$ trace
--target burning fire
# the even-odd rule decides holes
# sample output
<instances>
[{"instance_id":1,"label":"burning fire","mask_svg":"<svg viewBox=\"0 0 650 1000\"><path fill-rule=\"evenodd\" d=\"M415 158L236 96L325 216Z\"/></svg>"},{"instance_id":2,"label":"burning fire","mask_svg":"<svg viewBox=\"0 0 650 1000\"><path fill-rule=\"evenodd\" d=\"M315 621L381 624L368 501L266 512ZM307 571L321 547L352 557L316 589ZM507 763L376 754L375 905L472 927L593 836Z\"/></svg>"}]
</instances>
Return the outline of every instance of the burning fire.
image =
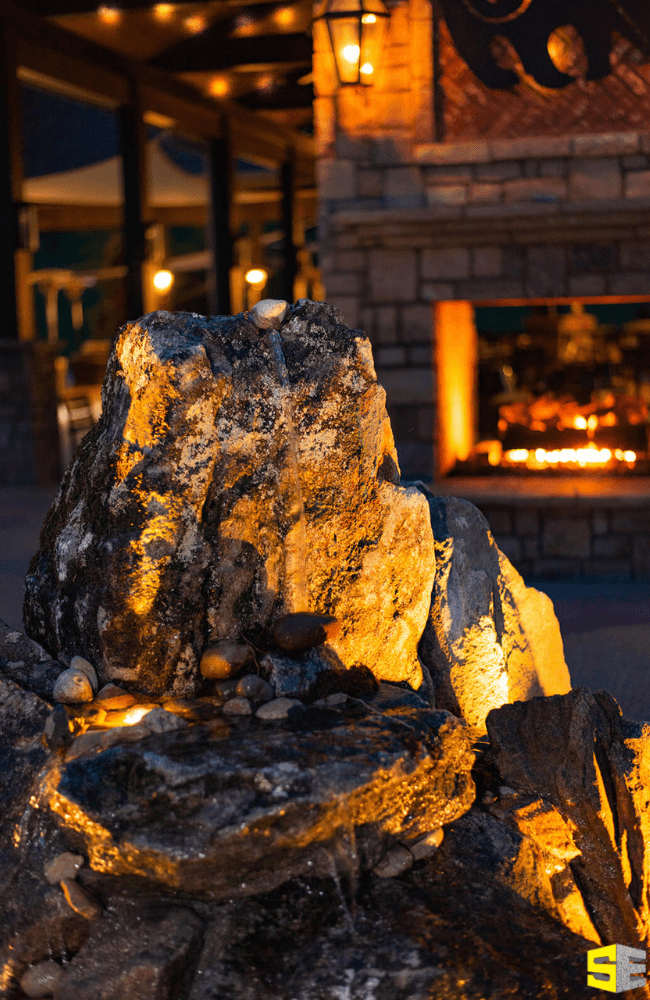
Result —
<instances>
[{"instance_id":1,"label":"burning fire","mask_svg":"<svg viewBox=\"0 0 650 1000\"><path fill-rule=\"evenodd\" d=\"M619 462L624 463L630 467L634 466L637 457L635 451L617 449L613 452L607 448L599 448L591 443L585 447L576 449L572 448L555 449L548 451L541 447L534 450L523 449L513 449L505 452L503 459L503 464L516 466L524 465L528 468L533 469L557 468L561 466L581 468L593 468L609 466L614 458Z\"/></svg>"}]
</instances>

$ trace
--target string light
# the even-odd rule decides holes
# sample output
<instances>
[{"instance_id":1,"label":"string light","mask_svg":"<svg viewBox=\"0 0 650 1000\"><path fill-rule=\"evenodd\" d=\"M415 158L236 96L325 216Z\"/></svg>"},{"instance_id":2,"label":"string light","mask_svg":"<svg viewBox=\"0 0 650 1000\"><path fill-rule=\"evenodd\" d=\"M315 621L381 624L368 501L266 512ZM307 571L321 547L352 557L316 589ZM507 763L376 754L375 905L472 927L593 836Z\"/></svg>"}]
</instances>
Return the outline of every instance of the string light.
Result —
<instances>
[{"instance_id":1,"label":"string light","mask_svg":"<svg viewBox=\"0 0 650 1000\"><path fill-rule=\"evenodd\" d=\"M159 3L154 6L154 13L157 19L163 21L169 20L173 15L174 11L174 7L172 4L164 3Z\"/></svg>"},{"instance_id":2,"label":"string light","mask_svg":"<svg viewBox=\"0 0 650 1000\"><path fill-rule=\"evenodd\" d=\"M174 281L174 277L171 271L165 269L157 271L153 278L153 282L154 286L158 291L163 292L168 291L171 287Z\"/></svg>"},{"instance_id":3,"label":"string light","mask_svg":"<svg viewBox=\"0 0 650 1000\"><path fill-rule=\"evenodd\" d=\"M294 22L296 13L294 8L290 7L280 7L274 12L273 17L274 21L279 25L285 27L290 25Z\"/></svg>"},{"instance_id":4,"label":"string light","mask_svg":"<svg viewBox=\"0 0 650 1000\"><path fill-rule=\"evenodd\" d=\"M207 26L207 22L205 18L198 14L187 17L183 21L183 25L186 30L193 34L197 34L203 32Z\"/></svg>"},{"instance_id":5,"label":"string light","mask_svg":"<svg viewBox=\"0 0 650 1000\"><path fill-rule=\"evenodd\" d=\"M100 5L97 9L97 14L102 22L106 24L114 24L120 21L121 15L121 10L117 7L105 5Z\"/></svg>"},{"instance_id":6,"label":"string light","mask_svg":"<svg viewBox=\"0 0 650 1000\"><path fill-rule=\"evenodd\" d=\"M228 80L223 77L216 77L210 82L209 89L210 94L215 97L223 97L227 95L230 89Z\"/></svg>"},{"instance_id":7,"label":"string light","mask_svg":"<svg viewBox=\"0 0 650 1000\"><path fill-rule=\"evenodd\" d=\"M264 269L258 268L252 268L247 271L245 275L245 279L247 283L253 286L262 286L266 282L268 275Z\"/></svg>"}]
</instances>

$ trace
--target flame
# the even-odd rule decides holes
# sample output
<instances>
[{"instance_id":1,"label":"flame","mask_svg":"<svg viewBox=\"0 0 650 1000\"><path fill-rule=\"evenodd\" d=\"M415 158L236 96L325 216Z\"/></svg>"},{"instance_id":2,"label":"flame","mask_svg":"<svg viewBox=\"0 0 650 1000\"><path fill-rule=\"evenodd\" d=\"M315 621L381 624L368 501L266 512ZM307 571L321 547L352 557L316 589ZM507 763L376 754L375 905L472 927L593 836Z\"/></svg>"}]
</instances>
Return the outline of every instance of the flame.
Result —
<instances>
[{"instance_id":1,"label":"flame","mask_svg":"<svg viewBox=\"0 0 650 1000\"><path fill-rule=\"evenodd\" d=\"M506 452L504 456L506 463L516 465L524 464L529 468L539 469L547 467L568 466L577 466L581 468L592 467L604 467L611 463L613 458L633 466L637 457L635 452L628 450L624 451L617 449L614 453L608 448L598 448L591 443L581 448L565 448L548 451L541 447L533 451L526 449L513 449Z\"/></svg>"}]
</instances>

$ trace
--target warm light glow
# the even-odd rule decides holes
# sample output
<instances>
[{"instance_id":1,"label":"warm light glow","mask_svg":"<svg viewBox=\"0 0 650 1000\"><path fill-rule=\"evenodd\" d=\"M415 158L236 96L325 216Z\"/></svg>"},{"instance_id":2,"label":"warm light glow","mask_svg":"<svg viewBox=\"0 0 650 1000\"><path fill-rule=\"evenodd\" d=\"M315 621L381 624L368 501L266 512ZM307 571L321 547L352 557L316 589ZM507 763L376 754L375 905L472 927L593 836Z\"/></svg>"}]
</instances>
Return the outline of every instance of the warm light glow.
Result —
<instances>
[{"instance_id":1,"label":"warm light glow","mask_svg":"<svg viewBox=\"0 0 650 1000\"><path fill-rule=\"evenodd\" d=\"M604 427L612 427L618 425L618 420L616 415L613 411L605 414L599 418L599 424Z\"/></svg>"},{"instance_id":2,"label":"warm light glow","mask_svg":"<svg viewBox=\"0 0 650 1000\"><path fill-rule=\"evenodd\" d=\"M367 75L371 75L374 71L373 65L366 61L360 68L361 74Z\"/></svg>"},{"instance_id":3,"label":"warm light glow","mask_svg":"<svg viewBox=\"0 0 650 1000\"><path fill-rule=\"evenodd\" d=\"M572 448L557 449L549 451L541 447L532 452L526 449L515 449L505 452L505 459L507 463L516 464L525 464L528 468L535 469L562 466L577 466L581 468L592 467L602 467L608 465L614 456L618 461L624 460L629 464L636 462L636 454L632 451L622 451L617 449L613 454L610 449L604 448L598 449L595 445L590 444L585 447L576 449Z\"/></svg>"},{"instance_id":4,"label":"warm light glow","mask_svg":"<svg viewBox=\"0 0 650 1000\"><path fill-rule=\"evenodd\" d=\"M587 420L587 429L590 431L594 431L598 426L599 421L596 414L591 414Z\"/></svg>"},{"instance_id":5,"label":"warm light glow","mask_svg":"<svg viewBox=\"0 0 650 1000\"><path fill-rule=\"evenodd\" d=\"M258 91L269 92L275 89L277 81L273 74L264 74L258 79L257 86Z\"/></svg>"},{"instance_id":6,"label":"warm light glow","mask_svg":"<svg viewBox=\"0 0 650 1000\"><path fill-rule=\"evenodd\" d=\"M434 317L438 407L438 432L437 469L438 475L444 475L459 461L465 461L473 451L476 420L475 382L477 369L477 352L478 340L475 323L473 305L467 301L440 301L435 304Z\"/></svg>"},{"instance_id":7,"label":"warm light glow","mask_svg":"<svg viewBox=\"0 0 650 1000\"><path fill-rule=\"evenodd\" d=\"M356 62L359 58L360 54L360 49L358 45L346 45L342 52L343 57L349 62L352 63Z\"/></svg>"},{"instance_id":8,"label":"warm light glow","mask_svg":"<svg viewBox=\"0 0 650 1000\"><path fill-rule=\"evenodd\" d=\"M173 283L174 279L173 273L168 270L160 270L154 275L153 280L154 287L161 292L169 291Z\"/></svg>"},{"instance_id":9,"label":"warm light glow","mask_svg":"<svg viewBox=\"0 0 650 1000\"><path fill-rule=\"evenodd\" d=\"M296 14L295 8L286 6L287 7L281 7L275 11L273 18L277 24L284 27L290 25L294 22Z\"/></svg>"},{"instance_id":10,"label":"warm light glow","mask_svg":"<svg viewBox=\"0 0 650 1000\"><path fill-rule=\"evenodd\" d=\"M157 19L163 21L168 21L173 15L174 11L174 7L172 4L162 3L154 5L154 13Z\"/></svg>"},{"instance_id":11,"label":"warm light glow","mask_svg":"<svg viewBox=\"0 0 650 1000\"><path fill-rule=\"evenodd\" d=\"M207 26L207 22L205 18L200 15L193 15L183 19L183 25L185 29L191 33L196 34L203 32Z\"/></svg>"},{"instance_id":12,"label":"warm light glow","mask_svg":"<svg viewBox=\"0 0 650 1000\"><path fill-rule=\"evenodd\" d=\"M573 426L575 429L586 430L588 425L587 424L587 420L581 415L576 415L573 420Z\"/></svg>"},{"instance_id":13,"label":"warm light glow","mask_svg":"<svg viewBox=\"0 0 650 1000\"><path fill-rule=\"evenodd\" d=\"M126 711L123 717L123 725L132 725L136 724L151 710L150 706L138 706L136 705Z\"/></svg>"},{"instance_id":14,"label":"warm light glow","mask_svg":"<svg viewBox=\"0 0 650 1000\"><path fill-rule=\"evenodd\" d=\"M363 24L372 24L376 23L376 16L371 13L367 13L362 16L361 20Z\"/></svg>"},{"instance_id":15,"label":"warm light glow","mask_svg":"<svg viewBox=\"0 0 650 1000\"><path fill-rule=\"evenodd\" d=\"M106 24L115 24L121 19L121 12L119 8L111 6L102 5L97 8L97 14L102 22Z\"/></svg>"},{"instance_id":16,"label":"warm light glow","mask_svg":"<svg viewBox=\"0 0 650 1000\"><path fill-rule=\"evenodd\" d=\"M254 286L262 286L267 280L268 275L264 269L258 268L248 269L245 275L246 282Z\"/></svg>"},{"instance_id":17,"label":"warm light glow","mask_svg":"<svg viewBox=\"0 0 650 1000\"><path fill-rule=\"evenodd\" d=\"M229 83L227 79L223 77L215 77L210 83L209 90L211 95L217 97L224 97L229 91Z\"/></svg>"}]
</instances>

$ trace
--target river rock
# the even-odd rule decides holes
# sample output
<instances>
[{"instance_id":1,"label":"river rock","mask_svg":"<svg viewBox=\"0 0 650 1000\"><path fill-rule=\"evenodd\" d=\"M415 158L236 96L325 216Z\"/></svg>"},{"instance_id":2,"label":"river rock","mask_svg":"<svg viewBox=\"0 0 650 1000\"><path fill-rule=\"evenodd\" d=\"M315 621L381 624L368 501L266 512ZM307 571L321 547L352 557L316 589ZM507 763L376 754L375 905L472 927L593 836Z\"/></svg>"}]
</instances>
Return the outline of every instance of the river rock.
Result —
<instances>
[{"instance_id":1,"label":"river rock","mask_svg":"<svg viewBox=\"0 0 650 1000\"><path fill-rule=\"evenodd\" d=\"M382 878L392 878L397 876L408 870L413 865L414 857L410 850L400 843L394 845L374 868L373 873Z\"/></svg>"},{"instance_id":2,"label":"river rock","mask_svg":"<svg viewBox=\"0 0 650 1000\"><path fill-rule=\"evenodd\" d=\"M63 704L73 704L92 701L94 696L91 683L86 673L78 669L68 668L60 674L54 686L53 695L54 700Z\"/></svg>"},{"instance_id":3,"label":"river rock","mask_svg":"<svg viewBox=\"0 0 650 1000\"><path fill-rule=\"evenodd\" d=\"M20 986L23 992L30 998L36 998L51 997L54 993L56 988L65 974L64 968L52 960L36 964L28 969L21 979Z\"/></svg>"},{"instance_id":4,"label":"river rock","mask_svg":"<svg viewBox=\"0 0 650 1000\"><path fill-rule=\"evenodd\" d=\"M84 650L103 683L114 681L151 694L192 694L200 684L199 661L204 649L221 643L264 638L281 615L305 610L333 616L341 623L341 633L329 642L345 667L364 666L381 679L422 683L417 646L428 617L435 562L427 501L416 488L401 486L393 438L367 337L343 324L340 312L328 304L305 301L290 308L280 329L263 333L245 316L204 318L194 314L157 312L127 325L117 338L105 372L102 418L85 438L67 472L43 527L40 549L31 562L26 582L25 617L28 634L51 652Z\"/></svg>"},{"instance_id":5,"label":"river rock","mask_svg":"<svg viewBox=\"0 0 650 1000\"><path fill-rule=\"evenodd\" d=\"M358 706L343 706L315 728L265 723L254 717L243 720L220 717L209 723L66 762L53 778L46 808L53 810L61 828L87 854L89 870L109 875L138 875L145 885L213 898L270 890L295 874L328 875L340 841L355 835L355 866L371 869L402 836L413 839L467 811L475 797L470 771L474 759L464 725L448 713L413 709L406 720L400 712L377 714Z\"/></svg>"},{"instance_id":6,"label":"river rock","mask_svg":"<svg viewBox=\"0 0 650 1000\"><path fill-rule=\"evenodd\" d=\"M181 716L158 706L150 711L140 719L141 724L153 733L160 733L171 732L186 728L188 724L186 720Z\"/></svg>"},{"instance_id":7,"label":"river rock","mask_svg":"<svg viewBox=\"0 0 650 1000\"><path fill-rule=\"evenodd\" d=\"M452 497L435 497L421 487L428 500L435 543L437 568L428 623L419 646L420 657L429 670L434 684L436 705L463 717L473 726L483 727L489 711L504 704L543 695L565 694L571 687L559 627L551 601L546 595L525 585L521 577L496 545L484 516L470 502Z\"/></svg>"},{"instance_id":8,"label":"river rock","mask_svg":"<svg viewBox=\"0 0 650 1000\"><path fill-rule=\"evenodd\" d=\"M91 663L83 657L79 655L76 655L71 658L70 664L70 668L82 671L88 678L91 684L94 693L97 693L99 687L97 675L95 670Z\"/></svg>"},{"instance_id":9,"label":"river rock","mask_svg":"<svg viewBox=\"0 0 650 1000\"><path fill-rule=\"evenodd\" d=\"M285 300L265 299L255 304L251 309L249 313L249 317L255 326L261 330L278 329L281 325L285 318L289 309L289 305Z\"/></svg>"},{"instance_id":10,"label":"river rock","mask_svg":"<svg viewBox=\"0 0 650 1000\"><path fill-rule=\"evenodd\" d=\"M257 709L256 714L257 718L267 721L286 719L292 709L300 709L304 706L301 701L295 698L280 697L271 700Z\"/></svg>"},{"instance_id":11,"label":"river rock","mask_svg":"<svg viewBox=\"0 0 650 1000\"><path fill-rule=\"evenodd\" d=\"M242 715L250 715L252 712L252 705L250 700L245 697L235 697L225 702L223 709L223 713L226 715L233 715L237 716Z\"/></svg>"},{"instance_id":12,"label":"river rock","mask_svg":"<svg viewBox=\"0 0 650 1000\"><path fill-rule=\"evenodd\" d=\"M271 684L256 674L248 674L241 678L237 683L235 691L237 696L251 699L253 701L263 701L267 702L275 697L275 692Z\"/></svg>"},{"instance_id":13,"label":"river rock","mask_svg":"<svg viewBox=\"0 0 650 1000\"><path fill-rule=\"evenodd\" d=\"M247 644L228 642L213 646L203 652L200 662L200 671L203 676L208 679L225 680L237 673L253 660L252 650Z\"/></svg>"},{"instance_id":14,"label":"river rock","mask_svg":"<svg viewBox=\"0 0 650 1000\"><path fill-rule=\"evenodd\" d=\"M81 886L74 879L68 878L63 878L60 884L66 900L71 909L83 917L88 920L94 920L101 916L102 909L98 902Z\"/></svg>"},{"instance_id":15,"label":"river rock","mask_svg":"<svg viewBox=\"0 0 650 1000\"><path fill-rule=\"evenodd\" d=\"M340 624L332 616L301 612L284 616L273 625L273 638L282 649L288 652L305 650L324 643L330 639L335 638L340 634Z\"/></svg>"},{"instance_id":16,"label":"river rock","mask_svg":"<svg viewBox=\"0 0 650 1000\"><path fill-rule=\"evenodd\" d=\"M100 689L95 698L95 703L105 710L115 710L126 709L132 706L136 701L135 697L127 692L122 688L114 684L110 683Z\"/></svg>"}]
</instances>

